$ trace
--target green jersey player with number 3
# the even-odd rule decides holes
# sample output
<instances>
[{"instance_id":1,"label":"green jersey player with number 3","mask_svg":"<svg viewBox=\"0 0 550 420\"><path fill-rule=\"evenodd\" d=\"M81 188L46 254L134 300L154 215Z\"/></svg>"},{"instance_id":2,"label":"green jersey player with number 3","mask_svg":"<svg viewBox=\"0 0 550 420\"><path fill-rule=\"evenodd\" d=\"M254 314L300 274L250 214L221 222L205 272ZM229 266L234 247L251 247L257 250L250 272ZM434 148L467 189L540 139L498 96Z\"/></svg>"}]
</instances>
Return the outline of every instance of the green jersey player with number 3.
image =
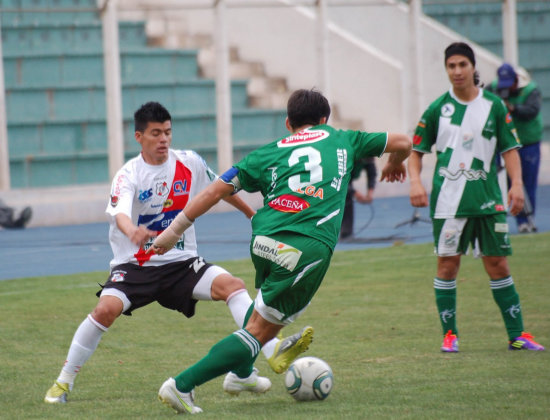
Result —
<instances>
[{"instance_id":1,"label":"green jersey player with number 3","mask_svg":"<svg viewBox=\"0 0 550 420\"><path fill-rule=\"evenodd\" d=\"M405 134L383 133L371 133L337 130L326 124L330 114L329 102L321 93L313 90L297 90L288 100L286 125L291 135L266 145L251 153L229 170L217 181L193 199L165 231L154 241L151 251L161 254L171 249L184 230L191 226L193 220L203 214L221 199L242 189L251 192L260 191L264 198L263 206L252 219L253 234L250 249L256 272L256 286L259 290L242 328L214 345L204 358L175 377L167 380L159 390L159 399L179 412L192 413L202 411L194 405L193 392L195 387L227 372L242 378L249 377L254 361L263 345L278 334L282 327L291 323L304 311L322 282L338 239L348 187L354 162L362 157L389 154L389 158L381 173L381 180L403 182L406 176L404 161L411 152L411 140Z\"/></svg>"}]
</instances>

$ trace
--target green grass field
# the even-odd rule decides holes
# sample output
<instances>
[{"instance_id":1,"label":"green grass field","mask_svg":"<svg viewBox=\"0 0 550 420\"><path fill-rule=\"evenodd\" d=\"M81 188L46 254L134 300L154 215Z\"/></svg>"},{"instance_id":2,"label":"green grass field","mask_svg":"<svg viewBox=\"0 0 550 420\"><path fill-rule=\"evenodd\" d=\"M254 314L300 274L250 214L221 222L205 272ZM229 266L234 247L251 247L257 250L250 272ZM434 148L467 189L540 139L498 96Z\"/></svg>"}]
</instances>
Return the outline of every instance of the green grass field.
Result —
<instances>
[{"instance_id":1,"label":"green grass field","mask_svg":"<svg viewBox=\"0 0 550 420\"><path fill-rule=\"evenodd\" d=\"M323 402L297 403L285 392L282 375L272 373L261 354L256 367L274 383L269 394L232 397L222 392L222 376L196 389L197 404L205 411L199 418L260 419L500 419L506 417L533 419L550 419L550 352L508 352L506 333L480 260L464 257L458 279L458 319L460 331L460 354L440 353L441 335L432 289L436 261L430 243L336 253L324 283L306 313L285 332L293 333L306 324L315 326L315 340L307 354L323 358L332 366L335 382L331 395ZM0 419L142 419L173 418L175 414L157 401L157 390L167 377L173 376L205 354L213 343L236 329L224 303L199 302L195 317L190 319L154 304L135 312L132 317L121 317L105 335L96 352L79 374L68 404L54 407L43 403L44 394L59 373L75 329L96 304L97 283L106 279L106 272L79 275L43 277L0 282ZM513 237L514 254L509 263L521 297L526 329L536 335L538 341L550 348L550 233ZM219 263L245 280L251 291L253 274L250 261L244 260Z\"/></svg>"}]
</instances>

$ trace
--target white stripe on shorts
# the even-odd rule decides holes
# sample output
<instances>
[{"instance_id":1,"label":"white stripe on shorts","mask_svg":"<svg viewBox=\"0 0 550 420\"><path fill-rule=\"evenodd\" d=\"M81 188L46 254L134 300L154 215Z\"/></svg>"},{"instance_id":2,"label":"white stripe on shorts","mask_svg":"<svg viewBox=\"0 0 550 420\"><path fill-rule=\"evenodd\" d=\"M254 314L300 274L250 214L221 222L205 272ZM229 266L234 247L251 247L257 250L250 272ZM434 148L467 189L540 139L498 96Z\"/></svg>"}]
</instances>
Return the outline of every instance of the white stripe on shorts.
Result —
<instances>
[{"instance_id":1,"label":"white stripe on shorts","mask_svg":"<svg viewBox=\"0 0 550 420\"><path fill-rule=\"evenodd\" d=\"M288 325L295 321L306 309L309 304L295 314L291 314L285 317L285 314L272 307L266 305L263 299L262 294L260 289L254 301L254 309L260 314L262 318L274 324L281 325Z\"/></svg>"},{"instance_id":2,"label":"white stripe on shorts","mask_svg":"<svg viewBox=\"0 0 550 420\"><path fill-rule=\"evenodd\" d=\"M125 293L117 289L108 287L110 288L103 288L100 297L103 296L113 296L118 298L122 301L123 305L123 312L127 311L130 308L131 304Z\"/></svg>"},{"instance_id":3,"label":"white stripe on shorts","mask_svg":"<svg viewBox=\"0 0 550 420\"><path fill-rule=\"evenodd\" d=\"M212 301L211 290L212 284L214 280L218 275L225 274L230 274L226 270L218 266L213 265L207 269L193 289L193 293L192 295L193 299L205 301Z\"/></svg>"},{"instance_id":4,"label":"white stripe on shorts","mask_svg":"<svg viewBox=\"0 0 550 420\"><path fill-rule=\"evenodd\" d=\"M323 259L320 259L306 266L296 277L292 285L293 286L298 282L301 280L301 279L305 274L308 271L312 268L319 264L322 260Z\"/></svg>"}]
</instances>

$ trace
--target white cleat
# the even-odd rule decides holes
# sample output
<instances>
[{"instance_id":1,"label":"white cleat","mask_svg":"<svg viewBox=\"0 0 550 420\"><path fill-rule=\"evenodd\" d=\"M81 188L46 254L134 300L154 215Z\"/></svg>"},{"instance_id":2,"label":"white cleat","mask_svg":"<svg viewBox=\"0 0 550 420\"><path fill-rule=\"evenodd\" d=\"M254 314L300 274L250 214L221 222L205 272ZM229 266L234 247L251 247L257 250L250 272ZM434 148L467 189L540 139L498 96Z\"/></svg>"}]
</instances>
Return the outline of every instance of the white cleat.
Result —
<instances>
[{"instance_id":1,"label":"white cleat","mask_svg":"<svg viewBox=\"0 0 550 420\"><path fill-rule=\"evenodd\" d=\"M258 376L258 371L255 367L249 377L245 378L241 378L232 372L229 372L224 379L223 386L224 391L233 395L237 395L244 391L255 393L266 393L271 387L271 381L267 378Z\"/></svg>"},{"instance_id":2,"label":"white cleat","mask_svg":"<svg viewBox=\"0 0 550 420\"><path fill-rule=\"evenodd\" d=\"M176 387L175 380L172 378L168 378L163 384L159 390L158 397L161 402L171 407L178 413L195 414L203 411L201 408L194 405L194 391L186 393L178 391Z\"/></svg>"}]
</instances>

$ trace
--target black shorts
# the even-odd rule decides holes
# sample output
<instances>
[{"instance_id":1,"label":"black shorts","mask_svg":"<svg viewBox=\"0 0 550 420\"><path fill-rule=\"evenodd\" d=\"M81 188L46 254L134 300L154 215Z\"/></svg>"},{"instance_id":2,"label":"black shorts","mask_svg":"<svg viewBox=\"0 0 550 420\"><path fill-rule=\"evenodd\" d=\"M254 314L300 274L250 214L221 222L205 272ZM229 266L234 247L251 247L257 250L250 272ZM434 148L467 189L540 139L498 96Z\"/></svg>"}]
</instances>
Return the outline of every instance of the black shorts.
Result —
<instances>
[{"instance_id":1,"label":"black shorts","mask_svg":"<svg viewBox=\"0 0 550 420\"><path fill-rule=\"evenodd\" d=\"M129 316L133 310L145 306L154 301L167 308L179 311L189 318L194 315L197 300L192 297L194 288L208 269L214 265L205 262L200 256L180 262L176 262L158 266L148 266L144 267L129 263L116 266L112 269L108 280L96 294L98 298L104 288L114 288L123 292L131 303L129 309L122 313Z\"/></svg>"}]
</instances>

